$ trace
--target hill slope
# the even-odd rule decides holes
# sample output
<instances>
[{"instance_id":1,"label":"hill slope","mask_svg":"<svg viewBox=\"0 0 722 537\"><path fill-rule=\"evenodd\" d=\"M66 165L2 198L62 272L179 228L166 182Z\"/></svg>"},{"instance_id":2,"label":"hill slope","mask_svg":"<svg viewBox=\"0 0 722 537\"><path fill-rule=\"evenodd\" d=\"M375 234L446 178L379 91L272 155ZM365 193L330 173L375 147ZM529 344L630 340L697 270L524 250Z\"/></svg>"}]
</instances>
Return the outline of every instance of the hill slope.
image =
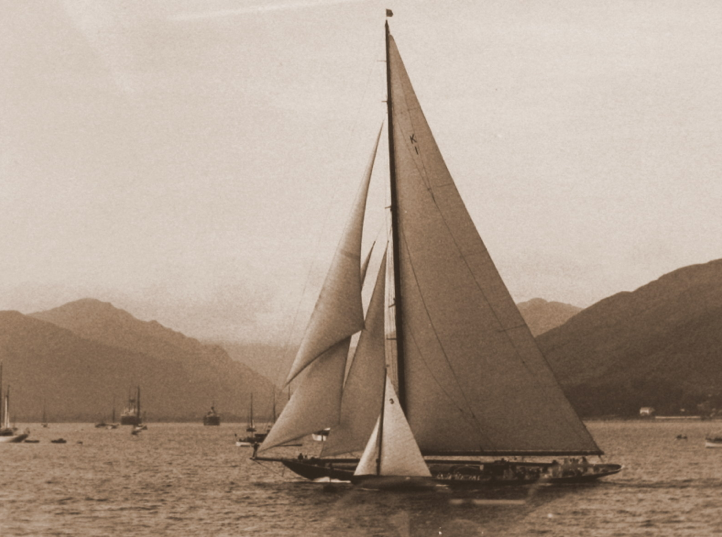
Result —
<instances>
[{"instance_id":1,"label":"hill slope","mask_svg":"<svg viewBox=\"0 0 722 537\"><path fill-rule=\"evenodd\" d=\"M517 304L519 311L535 337L554 328L563 324L583 309L572 305L556 302L552 302L539 298L535 298L528 301Z\"/></svg>"},{"instance_id":2,"label":"hill slope","mask_svg":"<svg viewBox=\"0 0 722 537\"><path fill-rule=\"evenodd\" d=\"M212 403L226 418L246 416L251 392L255 392L257 413L269 412L273 391L271 383L242 364L232 361L221 348L205 345L153 322L140 321L128 313L96 300L85 299L27 317L17 312L0 312L0 337L5 365L5 384L12 384L14 414L17 419L36 419L45 400L50 419L108 419L114 401L119 412L132 388L141 385L143 405L150 420L199 419Z\"/></svg>"},{"instance_id":3,"label":"hill slope","mask_svg":"<svg viewBox=\"0 0 722 537\"><path fill-rule=\"evenodd\" d=\"M616 294L580 312L563 325L539 336L537 340L573 404L584 415L618 414L634 416L642 406L652 406L664 413L678 413L680 409L693 410L698 404L711 399L715 406L722 403L722 259L676 270L634 291Z\"/></svg>"}]
</instances>

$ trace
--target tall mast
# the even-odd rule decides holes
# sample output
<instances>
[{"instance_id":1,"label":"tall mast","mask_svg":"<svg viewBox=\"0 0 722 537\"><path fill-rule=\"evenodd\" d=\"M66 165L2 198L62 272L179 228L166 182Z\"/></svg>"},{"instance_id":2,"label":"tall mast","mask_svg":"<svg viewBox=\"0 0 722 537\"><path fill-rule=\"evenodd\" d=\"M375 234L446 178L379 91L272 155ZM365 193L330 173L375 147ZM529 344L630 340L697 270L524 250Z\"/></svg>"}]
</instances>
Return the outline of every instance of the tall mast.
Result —
<instances>
[{"instance_id":1,"label":"tall mast","mask_svg":"<svg viewBox=\"0 0 722 537\"><path fill-rule=\"evenodd\" d=\"M398 199L395 166L395 154L393 134L394 132L391 81L390 52L390 32L387 20L385 24L386 44L386 63L388 134L390 177L390 185L392 228L394 291L394 302L396 333L397 363L398 398L402 409L406 411L406 400L403 337L402 303L400 271L400 253L401 247L400 243Z\"/></svg>"}]
</instances>

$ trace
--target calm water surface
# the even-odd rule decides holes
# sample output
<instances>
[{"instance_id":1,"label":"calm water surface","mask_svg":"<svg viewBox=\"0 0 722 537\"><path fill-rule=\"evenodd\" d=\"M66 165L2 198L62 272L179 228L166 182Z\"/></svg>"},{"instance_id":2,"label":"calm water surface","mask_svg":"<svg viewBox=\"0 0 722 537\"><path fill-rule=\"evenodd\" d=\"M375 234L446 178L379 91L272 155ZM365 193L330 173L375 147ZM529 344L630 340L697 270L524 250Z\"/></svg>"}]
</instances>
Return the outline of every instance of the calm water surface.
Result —
<instances>
[{"instance_id":1,"label":"calm water surface","mask_svg":"<svg viewBox=\"0 0 722 537\"><path fill-rule=\"evenodd\" d=\"M192 535L197 536L267 535L276 536L529 536L695 536L722 535L722 451L702 447L705 432L722 429L722 422L590 422L588 427L607 454L605 460L626 465L623 472L593 485L525 488L480 493L438 492L396 493L355 490L345 485L323 485L306 482L273 464L262 465L249 460L250 449L235 447L233 433L243 431L243 426L229 423L216 428L192 424L152 424L138 437L131 436L128 427L112 430L96 429L90 424L52 424L46 429L31 425L31 438L40 440L39 444L1 444L0 536ZM68 444L50 444L49 439L64 437ZM687 434L688 440L676 440L677 434Z\"/></svg>"}]
</instances>

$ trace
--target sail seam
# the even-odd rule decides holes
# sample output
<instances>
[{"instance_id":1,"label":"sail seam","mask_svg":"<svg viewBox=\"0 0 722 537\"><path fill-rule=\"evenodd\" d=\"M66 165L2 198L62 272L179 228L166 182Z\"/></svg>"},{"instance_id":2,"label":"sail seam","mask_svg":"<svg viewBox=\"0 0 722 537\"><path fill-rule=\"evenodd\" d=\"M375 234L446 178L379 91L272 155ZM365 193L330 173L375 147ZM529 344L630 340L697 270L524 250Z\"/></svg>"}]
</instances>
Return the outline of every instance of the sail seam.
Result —
<instances>
[{"instance_id":1,"label":"sail seam","mask_svg":"<svg viewBox=\"0 0 722 537\"><path fill-rule=\"evenodd\" d=\"M408 258L408 264L411 270L423 307L432 329L435 338L444 357L446 363L469 411L467 411L456 403L455 399L445 389L429 365L412 331L406 322L404 324L406 333L409 333L416 349L423 362L437 385L452 403L455 405L466 422L469 419L465 416L470 416L475 426L479 435L485 438L492 443L490 438L483 432L483 428L481 423L474 412L472 406L463 389L439 336L426 304L415 270L403 228L399 230L404 239L402 242Z\"/></svg>"}]
</instances>

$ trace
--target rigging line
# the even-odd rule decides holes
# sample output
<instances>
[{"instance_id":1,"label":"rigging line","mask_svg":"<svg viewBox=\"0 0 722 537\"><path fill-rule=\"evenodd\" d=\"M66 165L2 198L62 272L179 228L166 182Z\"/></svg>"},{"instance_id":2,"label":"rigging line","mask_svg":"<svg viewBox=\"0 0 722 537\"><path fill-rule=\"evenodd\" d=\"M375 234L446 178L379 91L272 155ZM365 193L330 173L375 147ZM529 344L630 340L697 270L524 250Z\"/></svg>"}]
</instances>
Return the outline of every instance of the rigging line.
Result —
<instances>
[{"instance_id":1,"label":"rigging line","mask_svg":"<svg viewBox=\"0 0 722 537\"><path fill-rule=\"evenodd\" d=\"M282 476L284 472L282 471L284 470L278 471L275 467L263 464L261 463L264 461L260 461L254 458L251 458L252 461L260 466L266 470L270 470L272 472Z\"/></svg>"},{"instance_id":2,"label":"rigging line","mask_svg":"<svg viewBox=\"0 0 722 537\"><path fill-rule=\"evenodd\" d=\"M434 189L430 186L423 156L419 154L419 159L412 158L417 170L423 181L430 196L431 200L436 207L452 240L476 286L482 295L487 305L502 329L499 332L504 334L508 342L514 350L517 357L529 373L532 380L540 390L542 397L548 401L558 401L560 398L554 398L548 393L550 388L549 383L543 384L540 381L539 375L532 371L520 353L518 348L509 334L510 329L504 329L504 325L501 321L495 309L488 299L484 290L476 279L466 257L460 247L446 219L445 215L439 206L433 192ZM542 359L551 373L552 381L561 392L561 387L553 372L546 358L538 347L537 348ZM401 125L398 125L399 131L403 133L404 147L411 154L409 143L410 138ZM573 432L579 430L575 423L574 423L565 416L564 420L569 430ZM564 396L563 401L577 418L580 423L581 421L576 411ZM494 270L498 271L485 246L480 239L485 252ZM436 188L455 187L453 181ZM582 423L587 438L593 440L585 425ZM413 124L409 112L411 109L406 105L406 111L409 118L409 123ZM509 293L505 283L499 278L507 293ZM528 325L524 324L524 328L528 331ZM582 436L575 434L576 438L582 438ZM423 111L418 108L424 119ZM404 95L404 104L406 104L405 93ZM462 205L466 205L463 202L459 196ZM420 161L421 167L419 169L419 163L416 161ZM446 354L442 347L445 357Z\"/></svg>"}]
</instances>

